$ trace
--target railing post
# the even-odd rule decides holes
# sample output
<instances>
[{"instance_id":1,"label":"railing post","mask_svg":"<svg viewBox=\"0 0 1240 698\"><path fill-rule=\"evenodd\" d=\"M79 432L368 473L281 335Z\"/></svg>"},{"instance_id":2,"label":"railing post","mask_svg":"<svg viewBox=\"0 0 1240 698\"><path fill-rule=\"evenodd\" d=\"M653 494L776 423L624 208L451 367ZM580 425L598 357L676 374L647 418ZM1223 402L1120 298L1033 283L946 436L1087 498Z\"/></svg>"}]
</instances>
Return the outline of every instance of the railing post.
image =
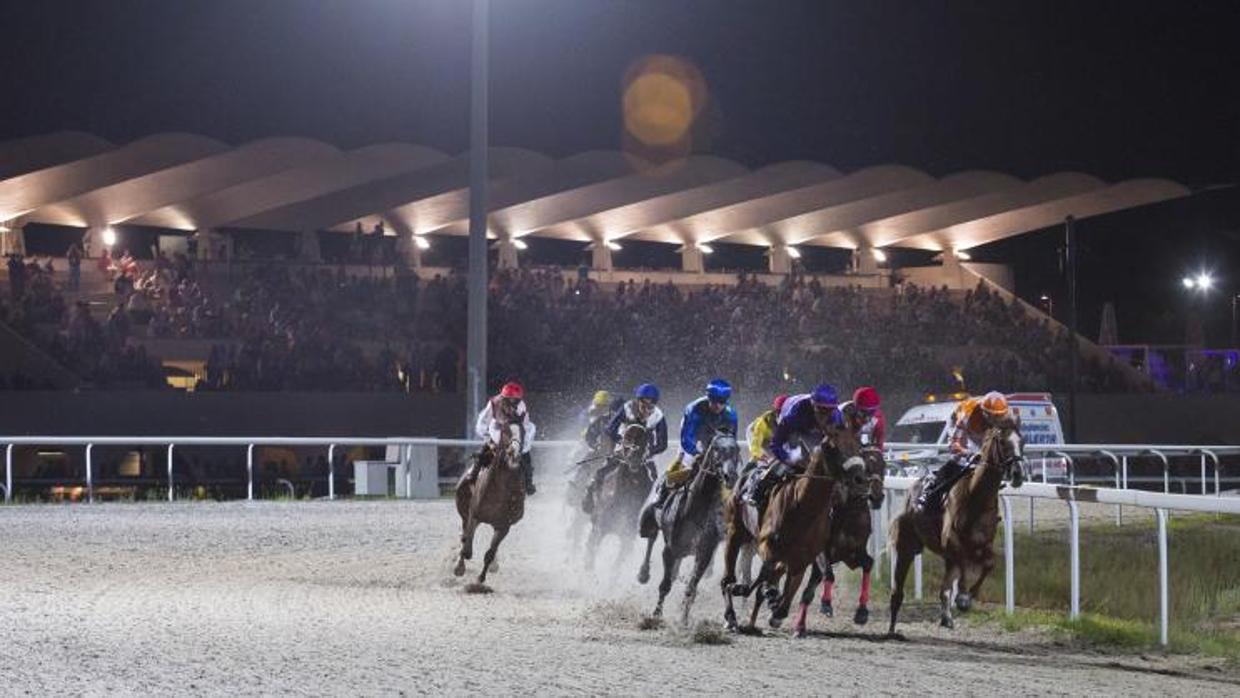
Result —
<instances>
[{"instance_id":1,"label":"railing post","mask_svg":"<svg viewBox=\"0 0 1240 698\"><path fill-rule=\"evenodd\" d=\"M8 444L6 449L5 494L5 503L11 503L12 497L12 489L13 487L12 480L13 454L14 444Z\"/></svg>"},{"instance_id":2,"label":"railing post","mask_svg":"<svg viewBox=\"0 0 1240 698\"><path fill-rule=\"evenodd\" d=\"M1010 497L1004 495L1001 499L1003 510L1004 538L1005 582L1005 612L1010 615L1014 613L1015 606L1014 591L1014 526L1012 521Z\"/></svg>"},{"instance_id":3,"label":"railing post","mask_svg":"<svg viewBox=\"0 0 1240 698\"><path fill-rule=\"evenodd\" d=\"M1221 485L1219 469L1220 469L1220 463L1218 455L1211 450L1203 449L1202 452L1203 456L1207 456L1212 460L1214 467L1214 476L1215 492L1216 496L1221 496ZM1204 489L1202 494L1205 494Z\"/></svg>"},{"instance_id":4,"label":"railing post","mask_svg":"<svg viewBox=\"0 0 1240 698\"><path fill-rule=\"evenodd\" d=\"M1120 465L1118 459L1115 454L1109 451L1103 450L1098 453L1110 459L1115 467L1114 472L1115 485L1116 489L1120 489ZM1117 527L1122 525L1122 505L1116 504L1115 517Z\"/></svg>"},{"instance_id":5,"label":"railing post","mask_svg":"<svg viewBox=\"0 0 1240 698\"><path fill-rule=\"evenodd\" d=\"M1079 511L1077 502L1073 499L1067 499L1070 516L1070 618L1075 619L1079 617L1080 611L1080 561L1079 538Z\"/></svg>"},{"instance_id":6,"label":"railing post","mask_svg":"<svg viewBox=\"0 0 1240 698\"><path fill-rule=\"evenodd\" d=\"M1204 495L1207 493L1207 483L1206 460L1206 456L1204 452L1200 456L1200 476L1201 494Z\"/></svg>"},{"instance_id":7,"label":"railing post","mask_svg":"<svg viewBox=\"0 0 1240 698\"><path fill-rule=\"evenodd\" d=\"M167 454L167 463L168 485L167 497L169 502L174 502L174 487L173 476L174 466L173 453L175 444L169 444Z\"/></svg>"},{"instance_id":8,"label":"railing post","mask_svg":"<svg viewBox=\"0 0 1240 698\"><path fill-rule=\"evenodd\" d=\"M334 453L336 445L330 443L328 451L328 473L327 477L328 485L328 499L333 501L335 497L334 480Z\"/></svg>"},{"instance_id":9,"label":"railing post","mask_svg":"<svg viewBox=\"0 0 1240 698\"><path fill-rule=\"evenodd\" d=\"M87 444L85 450L86 483L87 491L87 497L88 503L93 503L93 485L92 462L92 454L93 444Z\"/></svg>"},{"instance_id":10,"label":"railing post","mask_svg":"<svg viewBox=\"0 0 1240 698\"><path fill-rule=\"evenodd\" d=\"M1128 455L1121 456L1122 472L1122 480L1121 489L1128 489Z\"/></svg>"},{"instance_id":11,"label":"railing post","mask_svg":"<svg viewBox=\"0 0 1240 698\"><path fill-rule=\"evenodd\" d=\"M249 444L247 448L247 501L253 501L254 497L253 464L254 448L255 444Z\"/></svg>"},{"instance_id":12,"label":"railing post","mask_svg":"<svg viewBox=\"0 0 1240 698\"><path fill-rule=\"evenodd\" d=\"M1164 646L1168 645L1169 625L1169 592L1168 561L1167 520L1167 511L1161 507L1156 510L1157 518L1159 562L1159 580L1160 644Z\"/></svg>"},{"instance_id":13,"label":"railing post","mask_svg":"<svg viewBox=\"0 0 1240 698\"><path fill-rule=\"evenodd\" d=\"M1149 452L1150 453L1162 461L1164 468L1164 493L1169 494L1170 490L1169 460L1165 454L1155 449L1150 449Z\"/></svg>"}]
</instances>

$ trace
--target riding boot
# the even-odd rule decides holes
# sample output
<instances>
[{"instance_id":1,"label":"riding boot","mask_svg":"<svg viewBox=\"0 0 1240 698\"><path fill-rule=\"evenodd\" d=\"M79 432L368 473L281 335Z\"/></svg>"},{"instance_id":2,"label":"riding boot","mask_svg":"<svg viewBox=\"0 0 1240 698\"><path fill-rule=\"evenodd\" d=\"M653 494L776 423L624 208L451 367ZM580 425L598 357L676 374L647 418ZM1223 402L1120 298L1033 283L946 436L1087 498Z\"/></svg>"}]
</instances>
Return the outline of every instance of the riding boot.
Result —
<instances>
[{"instance_id":1,"label":"riding boot","mask_svg":"<svg viewBox=\"0 0 1240 698\"><path fill-rule=\"evenodd\" d=\"M525 492L527 496L536 494L536 489L533 480L533 470L531 457L528 452L522 454L520 463L524 481Z\"/></svg>"},{"instance_id":2,"label":"riding boot","mask_svg":"<svg viewBox=\"0 0 1240 698\"><path fill-rule=\"evenodd\" d=\"M959 458L952 458L942 465L939 469L928 476L924 485L922 491L915 504L915 508L929 511L936 510L941 507L944 493L959 479L960 474L964 472L965 467Z\"/></svg>"},{"instance_id":3,"label":"riding boot","mask_svg":"<svg viewBox=\"0 0 1240 698\"><path fill-rule=\"evenodd\" d=\"M488 453L485 449L475 455L470 461L468 466L464 472L461 479L462 484L471 484L475 483L482 468L489 459Z\"/></svg>"},{"instance_id":4,"label":"riding boot","mask_svg":"<svg viewBox=\"0 0 1240 698\"><path fill-rule=\"evenodd\" d=\"M655 537L658 533L657 512L664 504L670 490L662 477L656 481L653 491L643 506L639 516L639 537L650 539Z\"/></svg>"}]
</instances>

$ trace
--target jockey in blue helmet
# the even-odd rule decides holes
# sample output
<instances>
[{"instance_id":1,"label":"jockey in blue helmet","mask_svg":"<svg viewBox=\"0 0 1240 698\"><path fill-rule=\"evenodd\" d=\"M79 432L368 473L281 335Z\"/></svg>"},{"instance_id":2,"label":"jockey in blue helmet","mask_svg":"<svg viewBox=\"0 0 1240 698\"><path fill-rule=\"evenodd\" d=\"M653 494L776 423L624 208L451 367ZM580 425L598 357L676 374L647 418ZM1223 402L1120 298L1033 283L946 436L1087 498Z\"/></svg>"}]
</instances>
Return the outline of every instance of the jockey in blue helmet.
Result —
<instances>
[{"instance_id":1,"label":"jockey in blue helmet","mask_svg":"<svg viewBox=\"0 0 1240 698\"><path fill-rule=\"evenodd\" d=\"M666 420L662 411L658 406L660 392L657 386L651 383L643 383L634 390L634 397L623 405L611 419L607 430L612 443L620 446L622 439L622 432L628 425L639 424L647 430L648 438L645 457L649 459L665 451L668 444ZM594 494L606 476L619 465L619 461L613 458L608 458L605 464L595 474L587 489L581 508L587 513L592 513L594 506ZM649 477L652 482L658 477L652 460L646 460Z\"/></svg>"},{"instance_id":2,"label":"jockey in blue helmet","mask_svg":"<svg viewBox=\"0 0 1240 698\"><path fill-rule=\"evenodd\" d=\"M658 527L651 525L654 510L662 506L670 489L689 479L698 457L717 435L723 433L736 436L738 427L738 417L736 411L729 403L732 393L732 387L727 381L717 378L707 383L705 395L687 404L683 414L680 432L680 452L664 474L655 484L650 497L642 511L640 527L645 537L647 532L656 531Z\"/></svg>"},{"instance_id":3,"label":"jockey in blue helmet","mask_svg":"<svg viewBox=\"0 0 1240 698\"><path fill-rule=\"evenodd\" d=\"M758 477L746 498L747 502L761 508L766 496L776 483L802 470L811 451L830 429L843 428L844 422L839 407L838 393L831 384L822 383L809 393L793 395L784 402L768 447L772 465Z\"/></svg>"}]
</instances>

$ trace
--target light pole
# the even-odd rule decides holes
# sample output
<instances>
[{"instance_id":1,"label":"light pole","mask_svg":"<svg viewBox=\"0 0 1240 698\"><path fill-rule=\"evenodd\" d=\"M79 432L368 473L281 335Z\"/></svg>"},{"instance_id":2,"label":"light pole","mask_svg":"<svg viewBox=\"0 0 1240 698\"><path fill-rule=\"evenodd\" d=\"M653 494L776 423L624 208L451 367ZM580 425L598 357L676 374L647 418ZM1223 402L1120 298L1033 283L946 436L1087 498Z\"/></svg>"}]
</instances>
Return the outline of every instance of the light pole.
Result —
<instances>
[{"instance_id":1,"label":"light pole","mask_svg":"<svg viewBox=\"0 0 1240 698\"><path fill-rule=\"evenodd\" d=\"M476 416L481 410L485 398L487 353L487 273L488 143L487 99L488 95L488 26L489 0L474 0L471 63L470 156L469 164L470 176L467 302L467 352L465 437L471 437Z\"/></svg>"}]
</instances>

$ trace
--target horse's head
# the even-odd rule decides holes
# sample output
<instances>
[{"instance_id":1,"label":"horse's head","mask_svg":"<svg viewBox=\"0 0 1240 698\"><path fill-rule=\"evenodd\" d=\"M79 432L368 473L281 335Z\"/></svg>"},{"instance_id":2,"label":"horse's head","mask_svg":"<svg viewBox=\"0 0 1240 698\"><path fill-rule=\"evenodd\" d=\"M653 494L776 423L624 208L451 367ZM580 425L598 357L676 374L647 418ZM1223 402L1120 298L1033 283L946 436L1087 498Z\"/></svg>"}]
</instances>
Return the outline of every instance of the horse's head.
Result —
<instances>
[{"instance_id":1,"label":"horse's head","mask_svg":"<svg viewBox=\"0 0 1240 698\"><path fill-rule=\"evenodd\" d=\"M983 441L981 452L982 468L998 468L1001 477L1010 481L1013 487L1017 488L1021 486L1025 478L1024 440L1019 431L1019 424L1014 420L1007 420L996 424L989 429Z\"/></svg>"},{"instance_id":2,"label":"horse's head","mask_svg":"<svg viewBox=\"0 0 1240 698\"><path fill-rule=\"evenodd\" d=\"M866 488L865 496L869 499L871 508L878 510L882 506L885 496L885 477L887 466L881 450L875 447L866 447L861 450L860 455L865 464L864 468Z\"/></svg>"},{"instance_id":3,"label":"horse's head","mask_svg":"<svg viewBox=\"0 0 1240 698\"><path fill-rule=\"evenodd\" d=\"M820 460L822 471L828 476L841 481L846 479L846 474L851 467L858 466L865 470L865 463L859 455L860 449L860 443L857 437L850 429L828 429L813 457Z\"/></svg>"},{"instance_id":4,"label":"horse's head","mask_svg":"<svg viewBox=\"0 0 1240 698\"><path fill-rule=\"evenodd\" d=\"M733 483L739 473L740 455L740 449L735 437L731 433L721 432L714 436L707 448L698 466L704 474L723 478L724 482Z\"/></svg>"},{"instance_id":5,"label":"horse's head","mask_svg":"<svg viewBox=\"0 0 1240 698\"><path fill-rule=\"evenodd\" d=\"M509 425L500 432L500 441L498 451L505 466L511 469L515 469L520 467L521 454L523 442L523 431L520 425L515 423Z\"/></svg>"},{"instance_id":6,"label":"horse's head","mask_svg":"<svg viewBox=\"0 0 1240 698\"><path fill-rule=\"evenodd\" d=\"M643 425L634 423L626 426L621 433L619 442L616 446L616 453L625 468L633 472L641 471L644 467L649 441L649 432Z\"/></svg>"}]
</instances>

